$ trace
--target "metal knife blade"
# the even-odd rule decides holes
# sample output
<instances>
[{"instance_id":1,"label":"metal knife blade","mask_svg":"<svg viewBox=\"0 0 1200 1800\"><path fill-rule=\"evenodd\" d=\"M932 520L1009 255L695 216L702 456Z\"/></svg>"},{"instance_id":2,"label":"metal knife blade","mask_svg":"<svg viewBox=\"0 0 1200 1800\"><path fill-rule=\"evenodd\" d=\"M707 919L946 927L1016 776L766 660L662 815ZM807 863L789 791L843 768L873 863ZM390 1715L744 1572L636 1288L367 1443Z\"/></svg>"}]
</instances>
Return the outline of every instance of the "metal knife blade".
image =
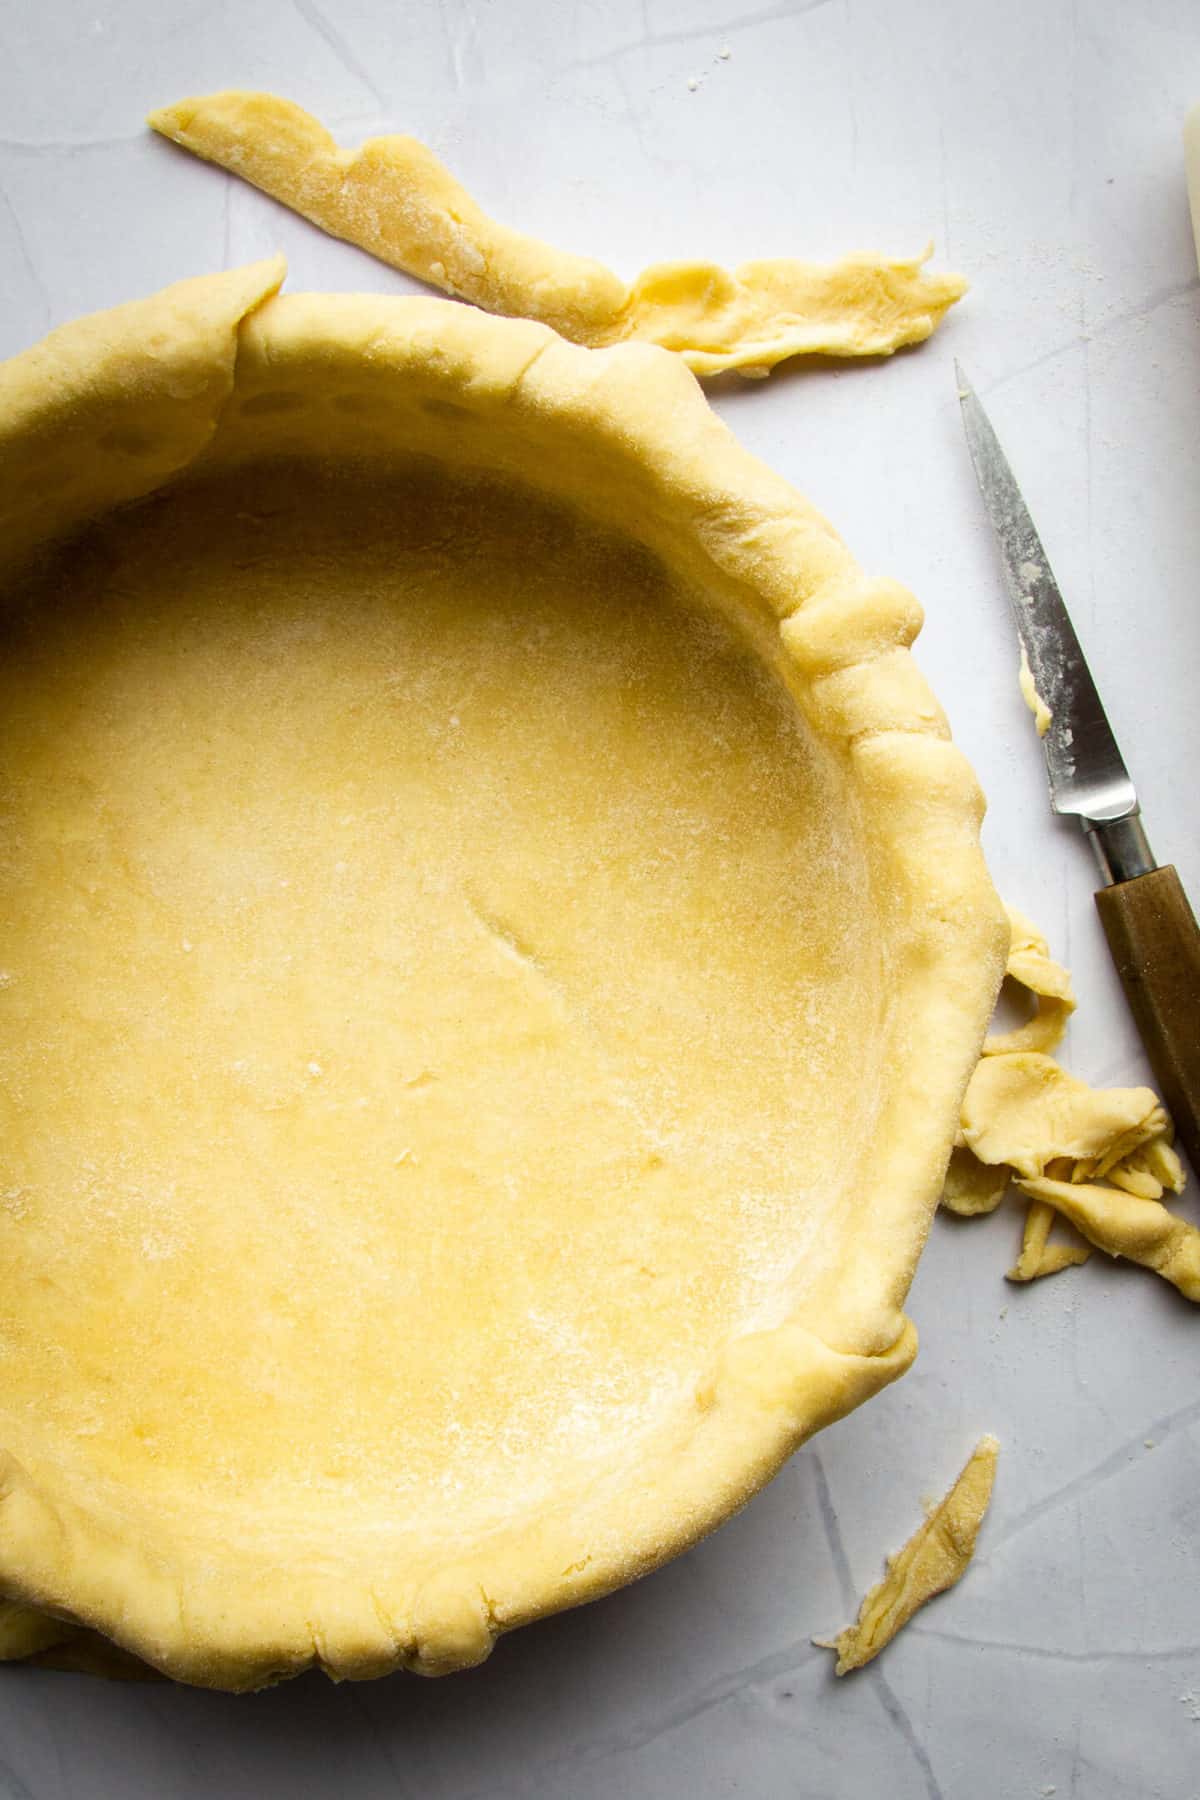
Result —
<instances>
[{"instance_id":1,"label":"metal knife blade","mask_svg":"<svg viewBox=\"0 0 1200 1800\"><path fill-rule=\"evenodd\" d=\"M1054 811L1079 817L1095 853L1103 884L1094 898L1121 983L1175 1126L1195 1169L1200 1175L1200 931L1176 869L1156 865L1139 818L1137 798L1035 527L989 421L960 366L955 363L959 394L972 461L1000 548L1004 576L1021 644L1038 694L1052 714L1043 742Z\"/></svg>"},{"instance_id":2,"label":"metal knife blade","mask_svg":"<svg viewBox=\"0 0 1200 1800\"><path fill-rule=\"evenodd\" d=\"M1052 806L1056 813L1078 816L1091 837L1106 880L1125 879L1156 867L1139 821L1137 796L1045 552L1010 467L985 412L961 366L955 363L964 427L975 472L999 546L1004 577L1017 631L1036 689L1051 714L1043 742Z\"/></svg>"},{"instance_id":3,"label":"metal knife blade","mask_svg":"<svg viewBox=\"0 0 1200 1800\"><path fill-rule=\"evenodd\" d=\"M1198 260L1200 264L1200 103L1191 109L1185 123L1185 159L1193 233Z\"/></svg>"}]
</instances>

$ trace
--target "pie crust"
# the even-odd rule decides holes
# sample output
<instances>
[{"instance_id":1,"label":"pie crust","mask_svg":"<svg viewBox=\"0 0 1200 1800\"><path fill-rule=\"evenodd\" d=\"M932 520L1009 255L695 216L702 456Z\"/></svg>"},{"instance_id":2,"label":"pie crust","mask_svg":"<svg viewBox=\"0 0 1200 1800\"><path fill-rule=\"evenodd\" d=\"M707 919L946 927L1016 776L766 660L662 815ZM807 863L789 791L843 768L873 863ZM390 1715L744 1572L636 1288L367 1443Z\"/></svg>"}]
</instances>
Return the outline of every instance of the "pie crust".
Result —
<instances>
[{"instance_id":1,"label":"pie crust","mask_svg":"<svg viewBox=\"0 0 1200 1800\"><path fill-rule=\"evenodd\" d=\"M614 1589L692 1544L746 1501L805 1438L904 1372L916 1348L903 1308L1005 960L1009 931L977 846L982 799L909 652L920 608L894 583L866 580L829 526L722 427L679 359L648 345L582 350L542 327L438 300L278 294L279 258L76 322L0 369L0 550L5 575L0 750L5 816L0 1051L0 1582L6 1655L48 1646L46 1617L88 1628L178 1680L247 1690L318 1665L337 1678L454 1670L482 1660L500 1632Z\"/></svg>"}]
</instances>

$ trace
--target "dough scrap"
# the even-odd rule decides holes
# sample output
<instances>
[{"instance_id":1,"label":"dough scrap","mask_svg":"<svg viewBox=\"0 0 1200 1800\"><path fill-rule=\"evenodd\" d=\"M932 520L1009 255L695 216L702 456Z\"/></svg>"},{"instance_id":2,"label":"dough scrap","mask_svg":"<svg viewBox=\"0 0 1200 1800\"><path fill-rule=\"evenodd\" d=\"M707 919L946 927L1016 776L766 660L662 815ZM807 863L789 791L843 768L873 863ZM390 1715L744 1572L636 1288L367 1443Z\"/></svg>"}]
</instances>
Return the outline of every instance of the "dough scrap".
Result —
<instances>
[{"instance_id":1,"label":"dough scrap","mask_svg":"<svg viewBox=\"0 0 1200 1800\"><path fill-rule=\"evenodd\" d=\"M1014 1051L1036 1051L1049 1054L1060 1043L1076 1003L1069 971L1050 957L1048 943L1036 926L1022 913L1006 904L1011 936L1005 979L1028 991L1034 1001L1035 1009L1032 1017L1022 1025L1007 1031L990 1033L985 1041L984 1054L993 1055Z\"/></svg>"},{"instance_id":2,"label":"dough scrap","mask_svg":"<svg viewBox=\"0 0 1200 1800\"><path fill-rule=\"evenodd\" d=\"M1056 1216L1053 1208L1043 1201L1032 1200L1027 1208L1021 1252L1017 1262L1007 1273L1007 1280L1023 1283L1060 1272L1067 1267L1077 1266L1088 1260L1091 1254L1091 1248L1083 1241L1065 1242L1052 1245L1047 1241Z\"/></svg>"},{"instance_id":3,"label":"dough scrap","mask_svg":"<svg viewBox=\"0 0 1200 1800\"><path fill-rule=\"evenodd\" d=\"M1045 1178L1020 1179L1017 1184L1032 1198L1046 1203L1067 1218L1091 1243L1111 1256L1136 1262L1165 1277L1190 1301L1200 1302L1200 1230L1175 1215L1158 1201L1137 1198L1117 1188Z\"/></svg>"},{"instance_id":4,"label":"dough scrap","mask_svg":"<svg viewBox=\"0 0 1200 1800\"><path fill-rule=\"evenodd\" d=\"M1034 1013L1024 1024L1007 1031L990 1033L983 1044L983 1058L998 1058L1026 1052L1048 1053L1060 1042L1075 1002L1069 971L1050 957L1047 940L1022 912L1005 905L1011 935L1004 979L1025 990L1034 999ZM1002 1159L983 1160L968 1144L961 1119L958 1136L948 1164L941 1202L944 1209L961 1217L973 1217L994 1212L1004 1198L1013 1169Z\"/></svg>"},{"instance_id":5,"label":"dough scrap","mask_svg":"<svg viewBox=\"0 0 1200 1800\"><path fill-rule=\"evenodd\" d=\"M831 1641L815 1640L820 1646L837 1650L836 1675L841 1676L863 1666L877 1656L923 1605L958 1582L970 1564L980 1527L990 1502L999 1445L995 1436L984 1435L949 1492L928 1514L922 1525L899 1552L888 1558L886 1575L864 1598L856 1622Z\"/></svg>"},{"instance_id":6,"label":"dough scrap","mask_svg":"<svg viewBox=\"0 0 1200 1800\"><path fill-rule=\"evenodd\" d=\"M990 1166L984 1163L966 1145L956 1145L951 1152L941 1202L945 1209L961 1217L975 1217L995 1211L1002 1201L1007 1190L1011 1172L1005 1164Z\"/></svg>"},{"instance_id":7,"label":"dough scrap","mask_svg":"<svg viewBox=\"0 0 1200 1800\"><path fill-rule=\"evenodd\" d=\"M1111 1178L1113 1171L1122 1168L1146 1146L1160 1140L1171 1128L1171 1123L1164 1107L1157 1103L1148 1115L1095 1154L1078 1162L1070 1177L1076 1181L1089 1181L1100 1178ZM1149 1197L1159 1198L1158 1193Z\"/></svg>"},{"instance_id":8,"label":"dough scrap","mask_svg":"<svg viewBox=\"0 0 1200 1800\"><path fill-rule=\"evenodd\" d=\"M1141 1198L1160 1199L1167 1189L1176 1194L1182 1193L1186 1178L1182 1162L1164 1134L1154 1138L1122 1158L1108 1170L1106 1180Z\"/></svg>"},{"instance_id":9,"label":"dough scrap","mask_svg":"<svg viewBox=\"0 0 1200 1800\"><path fill-rule=\"evenodd\" d=\"M965 1144L986 1164L1007 1164L1019 1176L1035 1177L1044 1174L1048 1163L1058 1158L1101 1164L1114 1144L1140 1131L1160 1103L1149 1088L1093 1089L1067 1072L1050 1057L1033 1051L984 1056L968 1084L960 1117Z\"/></svg>"},{"instance_id":10,"label":"dough scrap","mask_svg":"<svg viewBox=\"0 0 1200 1800\"><path fill-rule=\"evenodd\" d=\"M629 286L600 262L557 249L489 218L426 145L407 135L376 136L355 150L341 149L321 123L294 102L263 92L231 90L187 99L151 113L148 124L177 144L247 180L327 231L422 280L491 312L539 320L574 342L597 348L635 339L678 351L695 374L710 375L734 369L761 375L788 357L819 353L850 357L885 355L928 338L968 285L955 274L927 274L923 267L930 253L904 260L858 253L827 267L787 258L751 261L730 272L713 263L682 261L651 265Z\"/></svg>"},{"instance_id":11,"label":"dough scrap","mask_svg":"<svg viewBox=\"0 0 1200 1800\"><path fill-rule=\"evenodd\" d=\"M1006 1278L1025 1283L1085 1262L1090 1255L1088 1244L1156 1269L1191 1299L1200 1299L1200 1234L1158 1203L1166 1190L1181 1193L1187 1176L1172 1143L1173 1126L1165 1109L1150 1089L1093 1089L1069 1074L1045 1051L1057 1045L1075 1003L1068 971L1050 958L1046 939L1024 915L1007 906L1011 937L1005 976L1035 995L1037 1009L1032 1019L1014 1031L989 1034L964 1096L958 1138L950 1156L941 1201L942 1208L964 1218L990 1213L1000 1205L1012 1176L1029 1198L1019 1256ZM1073 1241L1050 1244L1049 1234L1056 1212L1074 1228Z\"/></svg>"}]
</instances>

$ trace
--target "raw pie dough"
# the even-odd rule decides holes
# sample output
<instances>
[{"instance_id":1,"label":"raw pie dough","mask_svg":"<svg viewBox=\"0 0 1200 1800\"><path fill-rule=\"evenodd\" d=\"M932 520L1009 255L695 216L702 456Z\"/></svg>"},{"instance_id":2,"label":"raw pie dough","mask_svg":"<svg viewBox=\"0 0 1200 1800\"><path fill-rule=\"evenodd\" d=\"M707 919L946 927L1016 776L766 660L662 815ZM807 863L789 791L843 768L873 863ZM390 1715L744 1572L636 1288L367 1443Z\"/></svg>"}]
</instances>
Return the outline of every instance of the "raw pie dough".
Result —
<instances>
[{"instance_id":1,"label":"raw pie dough","mask_svg":"<svg viewBox=\"0 0 1200 1800\"><path fill-rule=\"evenodd\" d=\"M66 328L0 370L1 545L8 564L0 671L4 937L0 1003L0 1594L10 1602L4 1653L70 1657L44 1618L93 1629L171 1676L216 1687L253 1688L315 1664L341 1677L478 1662L500 1631L607 1591L695 1541L758 1488L800 1441L904 1371L916 1344L901 1310L1002 968L1008 932L978 851L979 793L907 651L921 615L903 589L865 579L825 521L735 444L679 361L645 345L597 352L442 301L275 295L277 261L196 282Z\"/></svg>"},{"instance_id":2,"label":"raw pie dough","mask_svg":"<svg viewBox=\"0 0 1200 1800\"><path fill-rule=\"evenodd\" d=\"M150 114L149 123L165 137L249 181L331 233L420 279L494 313L539 320L574 342L598 348L633 338L677 350L695 373L708 376L732 369L760 375L791 356L821 352L839 356L884 355L927 338L967 288L960 276L925 272L926 255L905 261L856 254L828 267L785 258L749 262L731 273L710 262L672 262L653 265L628 286L602 263L552 247L491 220L428 148L410 136L372 138L355 151L340 149L322 125L295 103L271 94L233 90L180 101Z\"/></svg>"},{"instance_id":3,"label":"raw pie dough","mask_svg":"<svg viewBox=\"0 0 1200 1800\"><path fill-rule=\"evenodd\" d=\"M1011 1031L990 1033L964 1096L957 1143L951 1153L942 1195L943 1208L965 1218L990 1213L1000 1206L1012 1177L1029 1199L1020 1255L1007 1278L1025 1283L1085 1262L1093 1245L1111 1256L1135 1261L1160 1273L1190 1299L1200 1301L1200 1232L1160 1204L1164 1191L1182 1192L1186 1172L1172 1145L1171 1120L1150 1089L1094 1089L1066 1072L1049 1053L1058 1047L1075 1004L1069 972L1050 957L1047 941L1026 917L1009 907L1010 941L1006 978L1033 998L1031 1018ZM1066 1242L1048 1242L1056 1217L1070 1234Z\"/></svg>"},{"instance_id":4,"label":"raw pie dough","mask_svg":"<svg viewBox=\"0 0 1200 1800\"><path fill-rule=\"evenodd\" d=\"M902 1550L888 1558L887 1574L863 1599L857 1620L829 1643L817 1639L821 1647L837 1650L836 1673L839 1677L865 1665L881 1652L924 1604L960 1581L973 1556L978 1533L990 1502L999 1445L994 1435L983 1437L947 1495L928 1511L926 1519Z\"/></svg>"}]
</instances>

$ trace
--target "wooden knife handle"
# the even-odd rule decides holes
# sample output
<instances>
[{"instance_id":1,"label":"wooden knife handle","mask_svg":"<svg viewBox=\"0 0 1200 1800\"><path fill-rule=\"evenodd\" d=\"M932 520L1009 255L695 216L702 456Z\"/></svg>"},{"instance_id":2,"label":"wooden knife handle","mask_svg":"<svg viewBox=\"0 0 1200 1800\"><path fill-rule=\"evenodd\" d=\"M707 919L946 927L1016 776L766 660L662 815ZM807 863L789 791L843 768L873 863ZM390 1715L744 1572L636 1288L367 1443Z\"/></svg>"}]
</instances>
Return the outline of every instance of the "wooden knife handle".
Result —
<instances>
[{"instance_id":1,"label":"wooden knife handle","mask_svg":"<svg viewBox=\"0 0 1200 1800\"><path fill-rule=\"evenodd\" d=\"M1196 1176L1200 1179L1200 930L1174 866L1163 866L1143 875L1105 887L1096 893L1096 903L1113 959L1163 1097Z\"/></svg>"}]
</instances>

